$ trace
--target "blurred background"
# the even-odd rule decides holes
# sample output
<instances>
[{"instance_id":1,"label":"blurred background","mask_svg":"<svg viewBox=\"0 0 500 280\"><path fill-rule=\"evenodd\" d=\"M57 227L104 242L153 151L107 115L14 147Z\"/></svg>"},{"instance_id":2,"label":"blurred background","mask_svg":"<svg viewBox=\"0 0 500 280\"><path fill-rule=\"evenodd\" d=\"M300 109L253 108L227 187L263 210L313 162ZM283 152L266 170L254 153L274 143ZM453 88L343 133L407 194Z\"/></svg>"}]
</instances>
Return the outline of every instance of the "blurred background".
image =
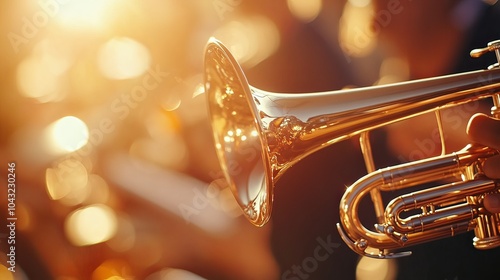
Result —
<instances>
[{"instance_id":1,"label":"blurred background","mask_svg":"<svg viewBox=\"0 0 500 280\"><path fill-rule=\"evenodd\" d=\"M222 177L215 155L203 88L203 50L208 39L213 35L228 46L246 71L251 84L262 89L281 92L312 92L401 81L413 78L408 61L394 54L393 49L382 43L378 35L399 13L409 13L409 1L387 1L378 13L371 0L328 1L313 0L247 1L241 0L120 0L22 0L0 2L0 80L0 173L2 180L0 224L8 224L7 176L15 172L15 273L11 273L9 236L13 233L4 227L0 228L0 279L300 279L307 279L291 268L293 263L280 261L284 254L273 241L288 236L275 231L272 222L262 228L255 228L244 219ZM340 258L352 260L344 269L351 279L355 275L357 257L346 249ZM306 258L312 254L320 235L310 237L312 249L304 249ZM329 230L334 235L334 221L330 219ZM8 163L15 163L15 170L8 170ZM342 183L335 186L341 193L344 187ZM315 268L307 276L314 279ZM339 205L329 201L333 210ZM284 231L295 232L291 227Z\"/></svg>"}]
</instances>

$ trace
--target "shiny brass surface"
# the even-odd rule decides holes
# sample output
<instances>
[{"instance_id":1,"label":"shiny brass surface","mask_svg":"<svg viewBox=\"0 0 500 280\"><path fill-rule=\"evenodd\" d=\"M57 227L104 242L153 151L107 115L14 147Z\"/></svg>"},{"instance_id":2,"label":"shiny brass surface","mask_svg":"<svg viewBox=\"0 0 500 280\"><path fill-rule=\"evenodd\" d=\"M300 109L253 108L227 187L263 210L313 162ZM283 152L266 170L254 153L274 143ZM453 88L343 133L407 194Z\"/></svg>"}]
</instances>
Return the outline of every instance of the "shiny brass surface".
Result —
<instances>
[{"instance_id":1,"label":"shiny brass surface","mask_svg":"<svg viewBox=\"0 0 500 280\"><path fill-rule=\"evenodd\" d=\"M429 112L491 97L498 100L497 92L500 88L500 69L489 69L380 86L325 92L294 94L266 92L249 85L239 64L224 45L212 37L206 46L205 57L205 85L217 154L226 179L245 215L254 225L261 226L268 222L272 211L273 189L276 182L287 169L303 158L329 145L389 124ZM497 182L487 179L476 179L481 159L498 153L487 148L471 146L455 153L371 172L372 166L369 143L362 146L369 173L347 189L340 205L340 222L337 227L345 242L357 253L378 258L386 258L407 255L387 251L452 235L469 230L477 230L475 244L481 249L499 245L497 214L486 213L481 204L483 194L497 190ZM411 187L445 178L459 178L459 182L427 189L397 198L384 207L378 193ZM359 202L367 193L372 196L379 221L371 230L362 224L357 215ZM401 217L401 213L415 209L422 209L422 213L408 217ZM481 227L488 232L480 232ZM360 137L365 142L367 137Z\"/></svg>"}]
</instances>

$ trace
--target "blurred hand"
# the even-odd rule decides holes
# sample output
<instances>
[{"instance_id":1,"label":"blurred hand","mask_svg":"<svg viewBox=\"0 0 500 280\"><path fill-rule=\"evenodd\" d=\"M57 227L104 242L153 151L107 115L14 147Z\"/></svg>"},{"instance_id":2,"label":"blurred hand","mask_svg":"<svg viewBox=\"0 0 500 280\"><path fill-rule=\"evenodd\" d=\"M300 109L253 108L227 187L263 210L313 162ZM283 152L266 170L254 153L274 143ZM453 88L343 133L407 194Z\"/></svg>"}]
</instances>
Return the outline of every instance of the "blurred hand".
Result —
<instances>
[{"instance_id":1,"label":"blurred hand","mask_svg":"<svg viewBox=\"0 0 500 280\"><path fill-rule=\"evenodd\" d=\"M499 150L500 150L500 120L488 116L483 114L475 114L469 121L467 128L467 133L471 141ZM486 176L493 179L500 179L500 155L499 155L486 159L483 165L483 170ZM491 212L500 212L500 194L493 195L486 195L484 202L484 205L487 210Z\"/></svg>"}]
</instances>

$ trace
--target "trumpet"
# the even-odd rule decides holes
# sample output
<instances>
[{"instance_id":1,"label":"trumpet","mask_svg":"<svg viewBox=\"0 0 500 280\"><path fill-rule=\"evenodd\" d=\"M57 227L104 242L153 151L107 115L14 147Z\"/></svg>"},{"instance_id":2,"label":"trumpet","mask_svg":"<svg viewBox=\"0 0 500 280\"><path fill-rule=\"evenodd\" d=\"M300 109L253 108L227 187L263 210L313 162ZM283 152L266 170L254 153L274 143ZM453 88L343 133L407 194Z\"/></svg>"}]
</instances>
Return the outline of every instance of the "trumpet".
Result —
<instances>
[{"instance_id":1,"label":"trumpet","mask_svg":"<svg viewBox=\"0 0 500 280\"><path fill-rule=\"evenodd\" d=\"M458 152L375 170L368 134L371 130L432 111L439 115L439 110L487 98L493 99L492 115L500 116L500 70L497 63L487 69L386 85L322 92L295 94L267 92L249 85L240 65L227 48L215 38L210 38L205 49L205 89L217 155L226 180L246 218L256 226L262 226L268 222L272 213L273 191L275 184L288 169L303 158L325 147L358 135L368 173L346 189L339 206L340 218L337 228L344 242L358 254L375 258L394 258L408 255L412 252L396 252L401 248L451 236L471 230L475 231L474 246L480 250L500 246L499 215L487 212L482 203L485 194L499 191L498 182L484 177L481 171L481 163L485 158L498 154L496 150L475 145L468 145ZM371 197L378 222L369 228L363 225L358 216L358 205L367 194ZM381 192L407 189L438 181L445 178L452 183L421 189L395 198L385 206L381 198ZM493 50L500 60L500 40L489 43L487 47L471 51L471 55L476 57ZM442 126L439 131L443 139Z\"/></svg>"}]
</instances>

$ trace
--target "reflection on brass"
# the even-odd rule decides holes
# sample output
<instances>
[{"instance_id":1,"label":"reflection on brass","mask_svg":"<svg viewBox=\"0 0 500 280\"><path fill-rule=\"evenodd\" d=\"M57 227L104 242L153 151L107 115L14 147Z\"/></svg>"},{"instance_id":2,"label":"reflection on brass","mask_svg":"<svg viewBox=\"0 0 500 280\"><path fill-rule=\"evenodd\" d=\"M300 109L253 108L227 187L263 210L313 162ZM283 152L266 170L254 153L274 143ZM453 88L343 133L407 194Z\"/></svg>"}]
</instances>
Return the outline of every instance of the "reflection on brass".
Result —
<instances>
[{"instance_id":1,"label":"reflection on brass","mask_svg":"<svg viewBox=\"0 0 500 280\"><path fill-rule=\"evenodd\" d=\"M257 89L249 85L238 63L225 46L212 37L206 46L205 61L205 85L218 157L226 179L246 216L254 224L261 227L270 219L275 183L285 171L299 160L327 146L356 135L402 120L426 113L486 98L492 98L495 105L491 111L496 116L499 100L497 92L500 88L500 69L494 68L387 85L327 92L300 94L272 93ZM377 258L389 258L407 255L411 252L394 252L396 249L454 235L471 230L475 231L474 246L480 250L500 246L498 222L500 216L486 212L481 204L485 193L498 191L497 182L481 176L480 160L498 153L488 148L469 145L462 150L455 153L390 167L372 172L360 179L347 189L340 203L340 222L337 226L341 236L351 249L362 255ZM371 194L375 208L380 212L378 223L374 226L365 227L358 216L358 207L361 200L366 194ZM375 193L399 190L443 180L454 179L452 183L425 188L394 199L385 206ZM363 151L371 151L368 141L362 141ZM365 161L372 161L371 155L365 155Z\"/></svg>"}]
</instances>

